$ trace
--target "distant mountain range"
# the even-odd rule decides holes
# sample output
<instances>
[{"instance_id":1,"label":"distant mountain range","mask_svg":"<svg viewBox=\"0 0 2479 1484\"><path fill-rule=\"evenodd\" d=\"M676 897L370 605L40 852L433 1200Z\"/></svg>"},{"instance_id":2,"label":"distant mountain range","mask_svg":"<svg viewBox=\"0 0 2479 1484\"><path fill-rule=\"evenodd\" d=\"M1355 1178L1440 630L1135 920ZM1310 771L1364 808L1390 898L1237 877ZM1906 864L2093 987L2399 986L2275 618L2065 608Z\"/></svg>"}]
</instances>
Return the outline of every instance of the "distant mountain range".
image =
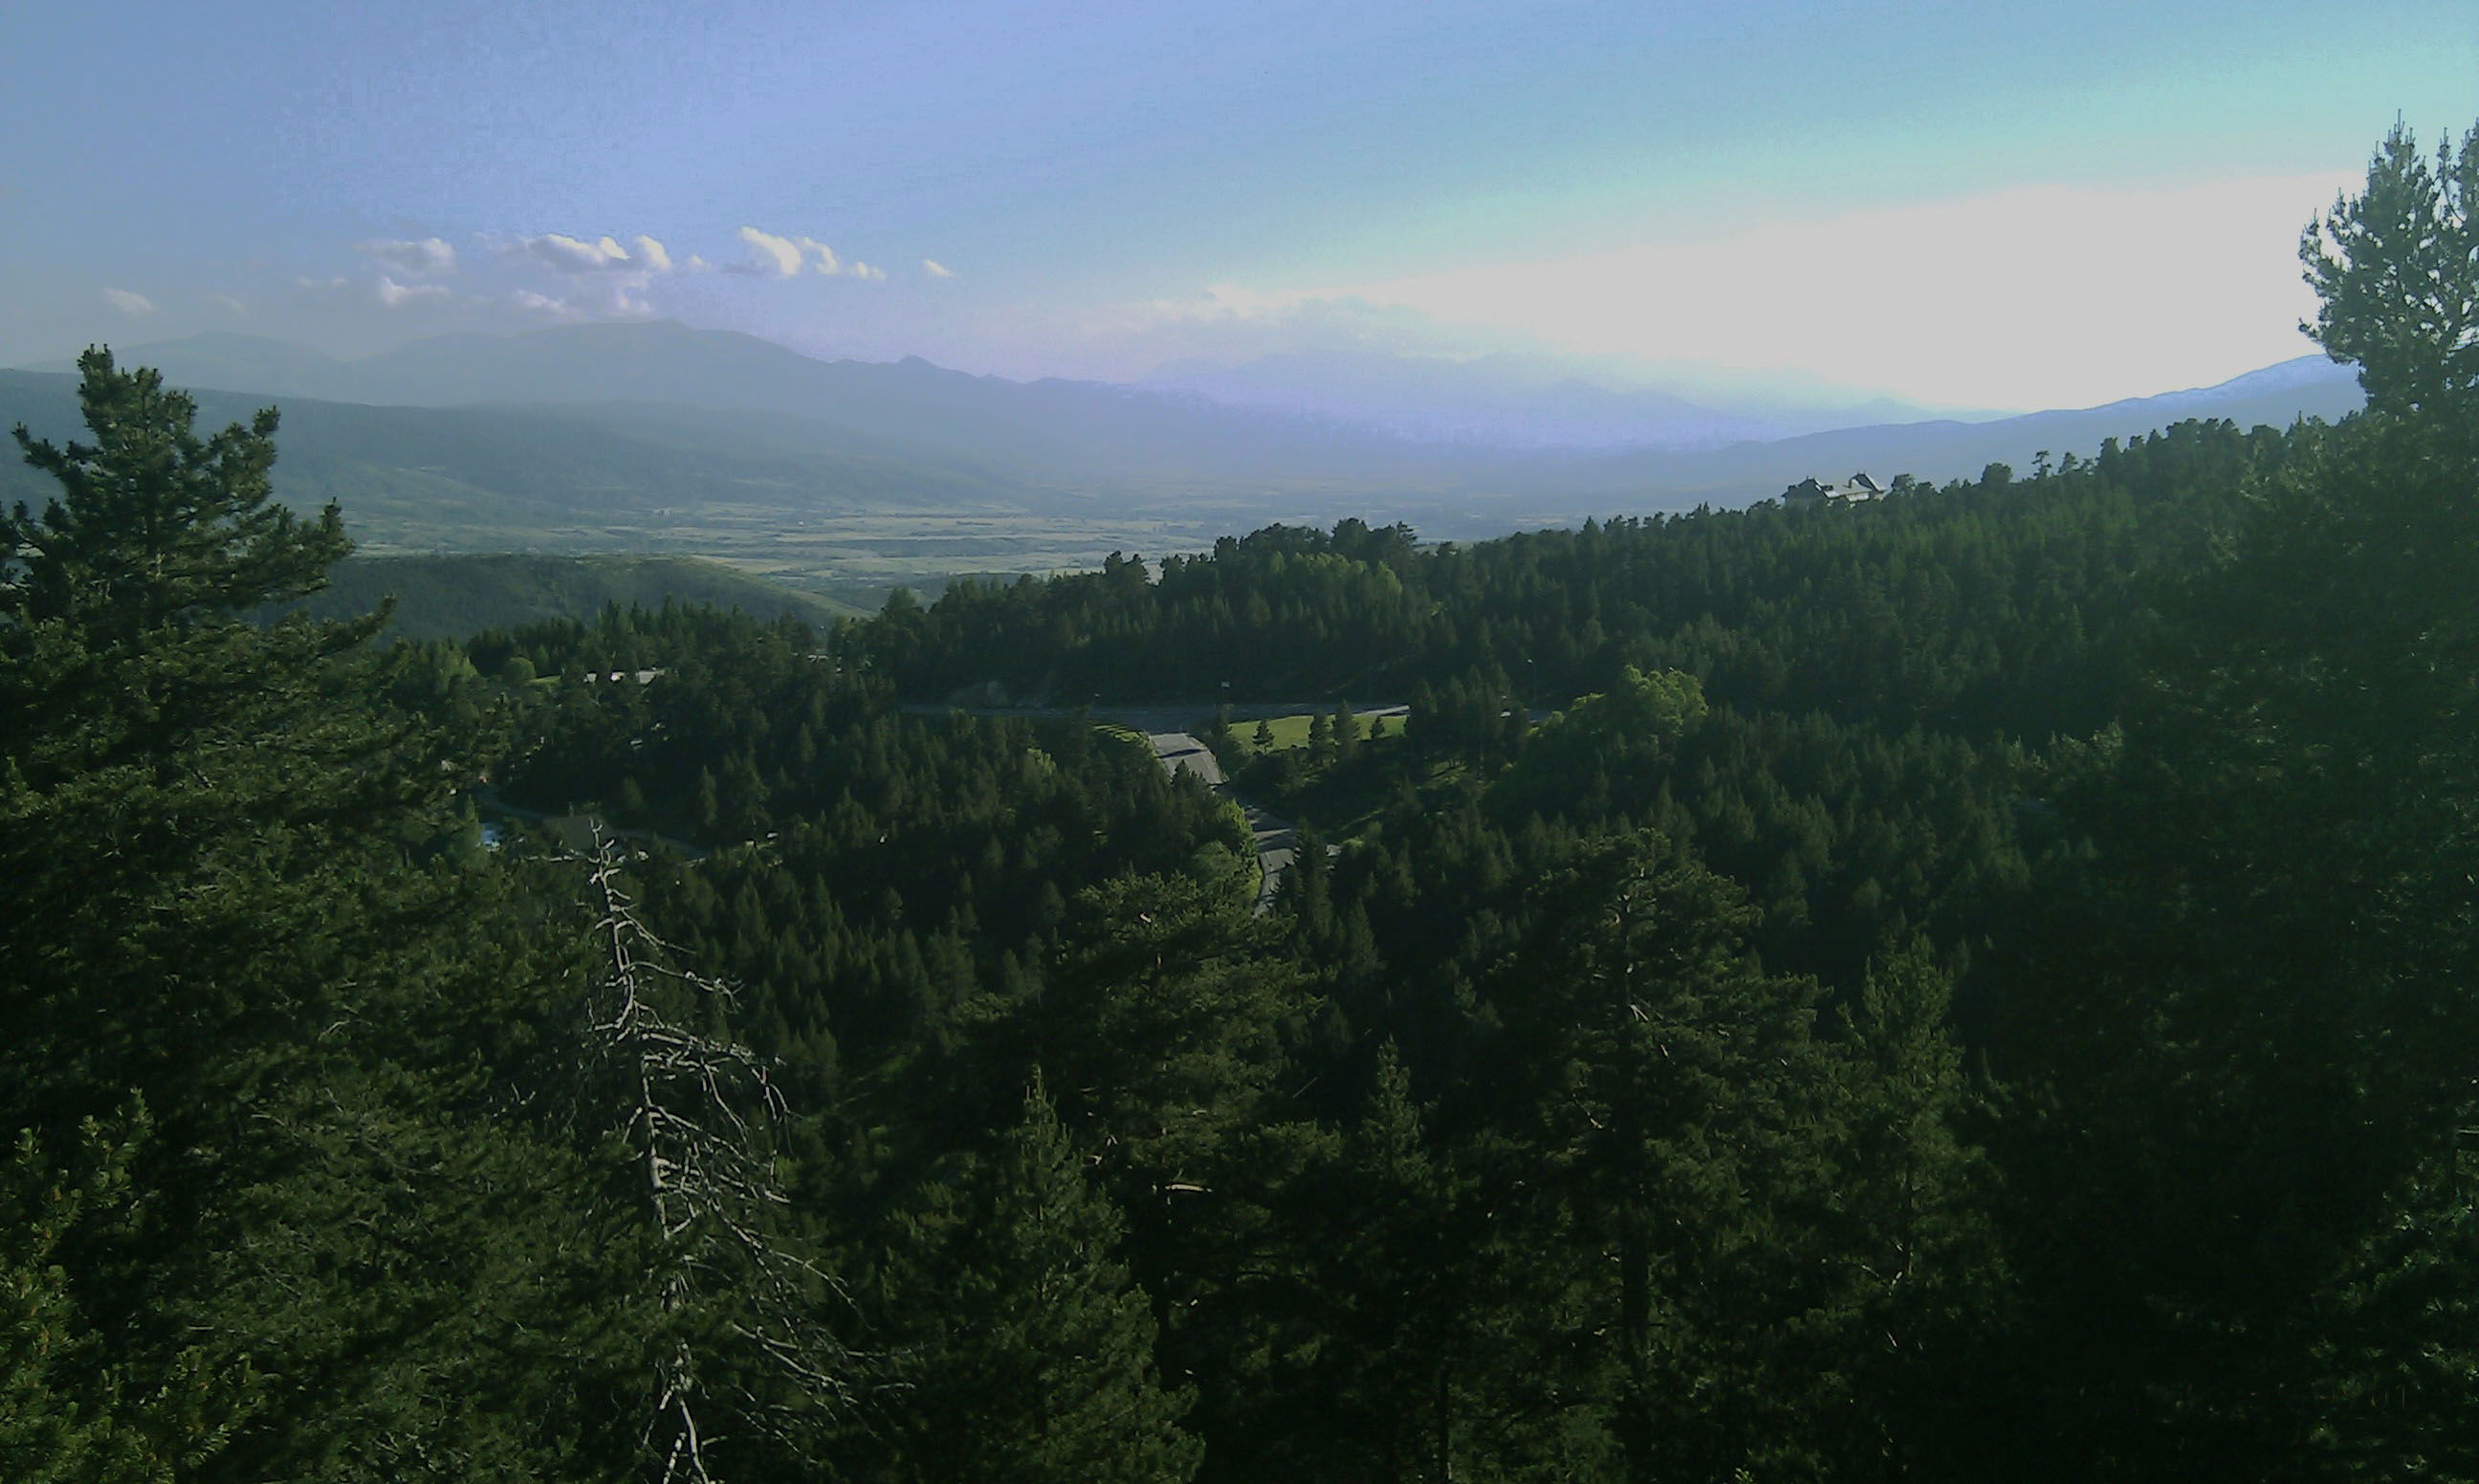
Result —
<instances>
[{"instance_id":1,"label":"distant mountain range","mask_svg":"<svg viewBox=\"0 0 2479 1484\"><path fill-rule=\"evenodd\" d=\"M1035 481L980 467L947 450L766 415L665 404L389 406L319 400L281 391L195 391L204 427L245 420L257 406L276 401L283 414L275 478L278 495L299 507L342 501L357 539L382 550L635 550L636 541L608 533L720 508L773 511L781 519L888 508L1016 509L1053 497ZM0 425L23 424L55 441L80 432L73 376L0 371ZM56 492L35 473L10 457L0 460L0 499L40 499ZM154 364L142 349L130 362Z\"/></svg>"},{"instance_id":2,"label":"distant mountain range","mask_svg":"<svg viewBox=\"0 0 2479 1484\"><path fill-rule=\"evenodd\" d=\"M1885 398L1854 406L1797 405L1735 406L1721 395L1697 400L1667 391L1615 387L1579 376L1571 365L1544 357L1500 354L1468 359L1394 355L1372 352L1285 353L1232 366L1191 364L1159 370L1138 384L1146 390L1200 397L1224 404L1362 424L1412 441L1500 448L1614 452L1626 449L1694 450L1780 438L1852 424L1921 421L1932 413Z\"/></svg>"},{"instance_id":3,"label":"distant mountain range","mask_svg":"<svg viewBox=\"0 0 2479 1484\"><path fill-rule=\"evenodd\" d=\"M509 337L458 335L418 342L364 360L345 362L284 342L220 332L132 348L121 359L161 368L172 384L288 398L412 407L652 404L797 420L807 427L777 432L842 449L857 437L873 449L933 450L1005 471L1012 480L1069 485L1177 481L1207 472L1219 478L1281 481L1308 469L1317 477L1452 479L1462 461L1433 455L1382 432L1335 421L1282 416L1107 384L1055 379L1022 382L946 370L915 357L894 363L817 360L753 336L657 321L574 325Z\"/></svg>"},{"instance_id":4,"label":"distant mountain range","mask_svg":"<svg viewBox=\"0 0 2479 1484\"><path fill-rule=\"evenodd\" d=\"M218 423L272 399L286 410L278 488L304 504L340 498L379 546L406 549L637 550L639 524L724 507L805 520L883 508L1111 512L1211 506L1240 522L1421 509L1450 512L1459 534L1572 520L1582 515L1746 503L1809 475L1957 478L1998 460L2028 470L2037 449L2083 454L2185 418L2227 418L2245 425L2347 414L2361 403L2351 371L2311 355L2196 391L1987 421L1898 421L1781 436L1801 420L1715 411L1665 393L1614 391L1507 359L1462 363L1376 356L1265 361L1220 371L1194 367L1140 386L970 375L913 359L893 363L816 360L750 335L642 322L575 325L511 337L451 336L348 362L279 341L221 333L123 349L123 363L158 366L173 384L201 390L202 413ZM73 387L65 366L0 373L0 425L20 421L59 437L74 423ZM12 460L0 473L0 499L41 493Z\"/></svg>"},{"instance_id":5,"label":"distant mountain range","mask_svg":"<svg viewBox=\"0 0 2479 1484\"><path fill-rule=\"evenodd\" d=\"M1574 473L1578 481L1611 491L1656 486L1671 498L1729 505L1770 497L1809 474L1836 477L1866 471L1882 480L1900 473L1936 481L1976 475L1990 462L2005 462L2028 473L2038 451L2092 457L2108 438L2127 439L2188 419L2227 420L2242 427L2287 424L2303 417L2335 421L2364 405L2353 370L2315 355L2287 361L2210 387L2129 399L2085 409L2048 411L1976 422L1949 420L1837 429L1794 438L1691 453L1636 452L1610 458Z\"/></svg>"}]
</instances>

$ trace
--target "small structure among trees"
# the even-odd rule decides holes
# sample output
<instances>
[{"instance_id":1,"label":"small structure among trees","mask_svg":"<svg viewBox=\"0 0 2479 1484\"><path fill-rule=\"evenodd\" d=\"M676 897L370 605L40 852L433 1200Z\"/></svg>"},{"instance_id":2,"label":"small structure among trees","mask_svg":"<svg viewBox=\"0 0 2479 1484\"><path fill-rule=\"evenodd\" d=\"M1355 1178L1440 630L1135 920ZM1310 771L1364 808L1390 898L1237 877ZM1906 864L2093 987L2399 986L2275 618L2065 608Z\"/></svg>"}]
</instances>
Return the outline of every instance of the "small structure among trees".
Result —
<instances>
[{"instance_id":1,"label":"small structure among trees","mask_svg":"<svg viewBox=\"0 0 2479 1484\"><path fill-rule=\"evenodd\" d=\"M1797 506L1823 502L1854 503L1883 499L1891 492L1862 472L1855 473L1847 480L1838 484L1822 481L1812 476L1788 487L1780 498L1783 504Z\"/></svg>"}]
</instances>

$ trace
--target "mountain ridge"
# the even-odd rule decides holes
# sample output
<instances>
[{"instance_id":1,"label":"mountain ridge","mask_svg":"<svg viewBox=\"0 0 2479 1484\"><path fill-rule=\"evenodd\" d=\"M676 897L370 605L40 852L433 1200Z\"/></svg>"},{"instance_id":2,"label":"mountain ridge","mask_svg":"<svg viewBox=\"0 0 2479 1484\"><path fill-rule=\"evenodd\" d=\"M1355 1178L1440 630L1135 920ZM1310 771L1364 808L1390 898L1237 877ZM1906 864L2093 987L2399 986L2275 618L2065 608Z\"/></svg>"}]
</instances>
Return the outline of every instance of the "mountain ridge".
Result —
<instances>
[{"instance_id":1,"label":"mountain ridge","mask_svg":"<svg viewBox=\"0 0 2479 1484\"><path fill-rule=\"evenodd\" d=\"M1834 476L1862 470L1883 476L1905 473L1933 482L1974 476L1988 463L2027 464L2040 452L2092 456L2107 438L2128 439L2193 418L2223 419L2246 427L2266 423L2283 427L2303 417L2336 420L2364 405L2353 371L2317 355L2298 357L2208 386L2075 409L2049 410L1979 422L1949 420L1846 428L1683 455L1633 453L1599 461L1578 475L1600 488L1624 488L1657 478L1679 495L1700 495L1718 503L1762 499L1810 474Z\"/></svg>"},{"instance_id":2,"label":"mountain ridge","mask_svg":"<svg viewBox=\"0 0 2479 1484\"><path fill-rule=\"evenodd\" d=\"M969 507L1135 512L1206 499L1236 521L1323 519L1423 502L1469 534L1475 524L1505 530L1607 513L1751 502L1810 475L1909 473L1933 482L1976 475L1986 463L2031 464L2039 450L2091 455L2106 437L2130 438L2190 417L2226 418L2245 425L2347 414L2361 402L2349 369L2306 355L2203 388L1999 419L1880 422L1783 436L1726 439L1727 420L1706 420L1681 444L1656 448L1497 447L1476 438L1431 442L1328 414L1223 405L1201 390L974 375L914 357L889 363L820 360L755 336L652 321L568 326L513 337L445 336L352 363L285 342L225 333L134 347L123 359L160 367L172 384L202 389L202 409L219 421L252 399L276 399L288 410L287 498L342 498L421 550L420 528L491 527L492 509L537 510L518 523L524 531L607 522L609 514L715 501L825 517L896 502L916 511ZM52 429L74 410L66 376L0 372L0 419L39 403L55 410L23 420ZM1669 394L1603 394L1577 416L1588 422L1612 407L1693 421L1705 411ZM1590 400L1572 378L1540 383L1540 396Z\"/></svg>"},{"instance_id":3,"label":"mountain ridge","mask_svg":"<svg viewBox=\"0 0 2479 1484\"><path fill-rule=\"evenodd\" d=\"M1182 447L1264 474L1272 461L1304 455L1375 473L1374 465L1419 461L1425 453L1597 460L1717 453L1744 445L1895 428L2023 427L2030 418L2223 415L2212 408L2305 390L2311 416L2343 407L2348 371L2312 353L2201 387L2025 414L1937 414L1882 398L1837 409L1755 413L1713 407L1664 388L1617 388L1570 371L1505 354L1462 361L1370 354L1269 356L1229 367L1170 367L1129 384L1046 376L1027 381L945 368L914 354L889 363L812 356L753 334L652 320L557 326L506 337L468 333L421 340L354 361L270 337L217 331L132 347L127 357L161 369L179 386L376 405L427 406L648 402L774 413L877 435L941 443L965 437L1023 467L1089 474L1097 443L1140 455L1117 461L1160 472L1166 452ZM20 369L68 371L65 362Z\"/></svg>"}]
</instances>

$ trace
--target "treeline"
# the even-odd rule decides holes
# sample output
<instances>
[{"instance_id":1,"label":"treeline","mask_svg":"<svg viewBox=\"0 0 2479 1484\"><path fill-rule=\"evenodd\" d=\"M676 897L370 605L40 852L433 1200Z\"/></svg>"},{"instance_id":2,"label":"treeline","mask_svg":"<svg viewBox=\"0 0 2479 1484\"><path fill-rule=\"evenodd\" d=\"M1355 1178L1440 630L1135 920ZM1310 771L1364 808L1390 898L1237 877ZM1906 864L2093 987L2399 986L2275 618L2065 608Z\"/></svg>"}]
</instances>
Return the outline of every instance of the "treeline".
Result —
<instances>
[{"instance_id":1,"label":"treeline","mask_svg":"<svg viewBox=\"0 0 2479 1484\"><path fill-rule=\"evenodd\" d=\"M2290 445L2274 430L2190 422L2018 481L2001 465L1975 483L1915 487L1878 505L1788 511L1759 522L1730 511L1615 521L1470 545L1416 546L1411 531L1346 521L1330 532L1274 525L1196 557L1112 558L1100 573L997 583L958 582L927 610L901 599L872 623L840 630L839 653L889 676L907 696L931 701L994 679L1017 696L1059 702L1230 698L1409 698L1422 684L1546 709L1608 685L1623 666L1695 674L1713 701L1743 710L1818 710L1896 729L1913 723L1967 735L2084 733L2108 720L2116 698L2098 690L2137 635L2143 571L2192 562L2234 509L2243 472L2286 458Z\"/></svg>"}]
</instances>

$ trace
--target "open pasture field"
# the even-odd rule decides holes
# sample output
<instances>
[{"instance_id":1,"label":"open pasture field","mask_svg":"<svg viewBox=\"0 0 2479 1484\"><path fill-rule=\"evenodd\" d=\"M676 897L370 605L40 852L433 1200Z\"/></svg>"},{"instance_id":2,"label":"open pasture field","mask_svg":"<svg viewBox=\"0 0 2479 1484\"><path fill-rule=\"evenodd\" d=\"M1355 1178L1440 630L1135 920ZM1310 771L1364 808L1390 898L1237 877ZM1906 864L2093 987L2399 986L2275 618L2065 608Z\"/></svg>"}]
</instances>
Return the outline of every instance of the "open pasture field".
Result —
<instances>
[{"instance_id":1,"label":"open pasture field","mask_svg":"<svg viewBox=\"0 0 2479 1484\"><path fill-rule=\"evenodd\" d=\"M1380 524L1402 519L1427 539L1471 539L1526 525L1580 520L1584 511L1537 523L1508 505L1355 506L1339 493L1270 492L1262 498L1064 496L1034 508L925 505L803 511L773 502L701 501L697 504L598 512L526 507L496 500L366 499L345 504L346 524L365 553L501 552L700 556L805 590L875 607L893 587L909 587L928 599L956 576L1038 575L1093 569L1112 551L1141 554L1151 563L1168 554L1208 551L1224 535L1241 535L1269 524L1326 525L1347 513Z\"/></svg>"}]
</instances>

